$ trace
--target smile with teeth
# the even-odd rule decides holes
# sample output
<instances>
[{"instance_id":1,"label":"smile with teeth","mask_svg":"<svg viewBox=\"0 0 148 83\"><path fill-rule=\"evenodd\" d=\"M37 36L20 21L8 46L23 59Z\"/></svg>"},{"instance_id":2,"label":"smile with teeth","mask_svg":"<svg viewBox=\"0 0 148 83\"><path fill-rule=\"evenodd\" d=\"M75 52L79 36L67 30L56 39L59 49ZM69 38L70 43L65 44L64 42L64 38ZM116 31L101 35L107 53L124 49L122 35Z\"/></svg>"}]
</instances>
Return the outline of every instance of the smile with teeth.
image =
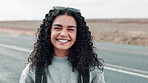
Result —
<instances>
[{"instance_id":1,"label":"smile with teeth","mask_svg":"<svg viewBox=\"0 0 148 83\"><path fill-rule=\"evenodd\" d=\"M57 41L61 42L65 42L63 43L70 41L68 40L57 39Z\"/></svg>"}]
</instances>

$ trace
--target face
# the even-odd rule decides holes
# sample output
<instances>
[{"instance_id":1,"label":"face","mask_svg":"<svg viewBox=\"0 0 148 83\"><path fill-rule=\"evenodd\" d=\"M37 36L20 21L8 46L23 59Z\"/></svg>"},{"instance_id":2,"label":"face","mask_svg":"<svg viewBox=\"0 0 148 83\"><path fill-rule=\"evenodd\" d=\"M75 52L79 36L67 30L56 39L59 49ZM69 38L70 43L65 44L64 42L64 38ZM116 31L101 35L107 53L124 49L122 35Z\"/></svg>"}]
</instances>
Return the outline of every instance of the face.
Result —
<instances>
[{"instance_id":1,"label":"face","mask_svg":"<svg viewBox=\"0 0 148 83\"><path fill-rule=\"evenodd\" d=\"M71 16L63 15L59 15L61 16L57 16L53 22L52 26L51 27L51 41L53 45L55 50L60 50L69 51L69 48L75 43L76 39L77 27L75 19Z\"/></svg>"}]
</instances>

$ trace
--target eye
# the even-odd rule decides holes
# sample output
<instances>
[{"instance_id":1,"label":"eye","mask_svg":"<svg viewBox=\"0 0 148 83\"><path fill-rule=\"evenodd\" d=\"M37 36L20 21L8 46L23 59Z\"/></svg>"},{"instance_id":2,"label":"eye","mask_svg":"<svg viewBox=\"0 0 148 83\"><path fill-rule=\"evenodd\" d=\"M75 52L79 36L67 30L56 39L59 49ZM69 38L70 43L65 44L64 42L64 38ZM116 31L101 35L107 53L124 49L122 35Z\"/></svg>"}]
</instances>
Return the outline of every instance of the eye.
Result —
<instances>
[{"instance_id":1,"label":"eye","mask_svg":"<svg viewBox=\"0 0 148 83\"><path fill-rule=\"evenodd\" d=\"M73 29L67 29L70 31L76 31Z\"/></svg>"},{"instance_id":2,"label":"eye","mask_svg":"<svg viewBox=\"0 0 148 83\"><path fill-rule=\"evenodd\" d=\"M60 30L62 28L56 27L53 29Z\"/></svg>"}]
</instances>

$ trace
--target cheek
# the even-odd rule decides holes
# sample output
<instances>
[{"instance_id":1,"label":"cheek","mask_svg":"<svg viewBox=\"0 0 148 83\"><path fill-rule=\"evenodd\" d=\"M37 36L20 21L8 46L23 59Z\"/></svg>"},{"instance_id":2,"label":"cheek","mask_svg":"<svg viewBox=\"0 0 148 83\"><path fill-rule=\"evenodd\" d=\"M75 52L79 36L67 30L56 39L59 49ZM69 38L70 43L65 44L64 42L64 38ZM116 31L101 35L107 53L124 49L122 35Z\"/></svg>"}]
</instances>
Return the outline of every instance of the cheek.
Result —
<instances>
[{"instance_id":1,"label":"cheek","mask_svg":"<svg viewBox=\"0 0 148 83\"><path fill-rule=\"evenodd\" d=\"M50 38L52 42L56 37L57 35L58 34L53 31L51 31L51 35Z\"/></svg>"},{"instance_id":2,"label":"cheek","mask_svg":"<svg viewBox=\"0 0 148 83\"><path fill-rule=\"evenodd\" d=\"M72 34L72 38L75 42L76 40L76 33Z\"/></svg>"}]
</instances>

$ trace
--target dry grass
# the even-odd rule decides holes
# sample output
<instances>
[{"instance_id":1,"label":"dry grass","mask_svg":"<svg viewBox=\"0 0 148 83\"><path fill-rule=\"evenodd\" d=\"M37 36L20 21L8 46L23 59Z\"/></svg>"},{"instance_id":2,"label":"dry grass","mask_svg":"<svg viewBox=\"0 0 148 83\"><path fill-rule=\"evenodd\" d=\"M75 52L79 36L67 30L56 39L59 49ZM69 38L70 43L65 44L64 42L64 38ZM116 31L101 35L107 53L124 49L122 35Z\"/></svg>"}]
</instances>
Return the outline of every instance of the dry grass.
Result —
<instances>
[{"instance_id":1,"label":"dry grass","mask_svg":"<svg viewBox=\"0 0 148 83\"><path fill-rule=\"evenodd\" d=\"M89 26L93 36L94 36L94 41L106 41L125 44L130 44L143 45L148 46L148 19L88 19L87 21L86 19L88 26ZM43 22L41 21L1 21L0 24L0 32L10 33L17 34L27 34L34 35L37 29L40 25Z\"/></svg>"},{"instance_id":2,"label":"dry grass","mask_svg":"<svg viewBox=\"0 0 148 83\"><path fill-rule=\"evenodd\" d=\"M113 42L117 43L128 44L143 45L148 46L148 19L95 19L91 20L87 20L89 26L91 26L90 31L91 29L93 36L94 34L94 40L97 41L106 41Z\"/></svg>"}]
</instances>

